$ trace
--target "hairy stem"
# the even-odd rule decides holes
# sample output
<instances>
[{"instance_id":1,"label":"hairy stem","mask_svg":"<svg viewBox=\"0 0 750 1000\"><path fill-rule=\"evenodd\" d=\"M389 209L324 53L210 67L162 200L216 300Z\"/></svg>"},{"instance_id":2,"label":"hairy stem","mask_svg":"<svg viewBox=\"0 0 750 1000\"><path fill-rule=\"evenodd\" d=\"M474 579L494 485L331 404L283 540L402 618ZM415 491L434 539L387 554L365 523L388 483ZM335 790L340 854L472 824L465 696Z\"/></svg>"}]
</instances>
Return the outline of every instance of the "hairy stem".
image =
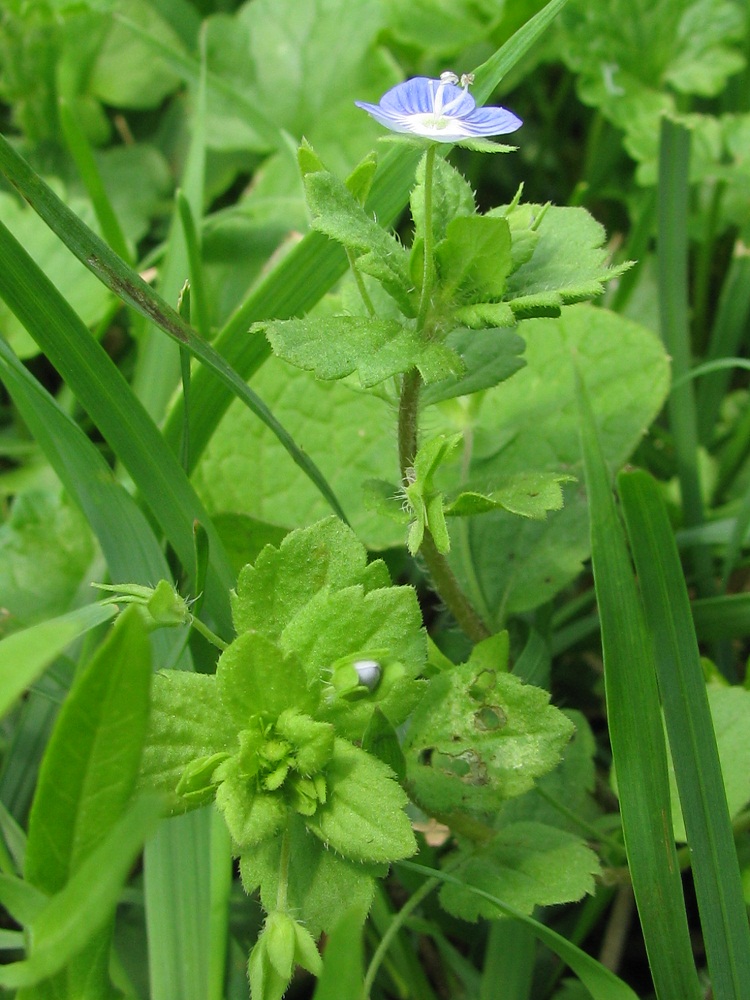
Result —
<instances>
[{"instance_id":1,"label":"hairy stem","mask_svg":"<svg viewBox=\"0 0 750 1000\"><path fill-rule=\"evenodd\" d=\"M287 828L284 832L282 840L277 898L276 909L280 911L286 911L287 909L289 864L290 860L290 844L289 829Z\"/></svg>"},{"instance_id":2,"label":"hairy stem","mask_svg":"<svg viewBox=\"0 0 750 1000\"><path fill-rule=\"evenodd\" d=\"M432 289L434 281L434 246L432 196L434 165L437 145L433 142L427 150L425 157L424 195L423 278L419 309L417 319L417 329L423 331L431 299Z\"/></svg>"}]
</instances>

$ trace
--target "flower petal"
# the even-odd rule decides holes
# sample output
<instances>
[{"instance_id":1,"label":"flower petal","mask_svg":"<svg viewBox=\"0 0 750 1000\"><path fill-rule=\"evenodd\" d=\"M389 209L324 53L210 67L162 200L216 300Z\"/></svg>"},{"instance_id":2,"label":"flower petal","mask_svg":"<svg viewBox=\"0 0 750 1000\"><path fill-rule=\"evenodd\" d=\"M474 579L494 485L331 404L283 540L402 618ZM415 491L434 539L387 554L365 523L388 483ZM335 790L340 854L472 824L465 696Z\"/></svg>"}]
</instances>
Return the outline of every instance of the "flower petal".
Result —
<instances>
[{"instance_id":1,"label":"flower petal","mask_svg":"<svg viewBox=\"0 0 750 1000\"><path fill-rule=\"evenodd\" d=\"M440 80L423 77L416 77L395 86L385 93L378 104L356 101L356 105L366 111L381 124L392 131L417 135L439 142L455 142L465 138L500 135L515 131L523 123L512 112L499 107L479 108L466 88Z\"/></svg>"}]
</instances>

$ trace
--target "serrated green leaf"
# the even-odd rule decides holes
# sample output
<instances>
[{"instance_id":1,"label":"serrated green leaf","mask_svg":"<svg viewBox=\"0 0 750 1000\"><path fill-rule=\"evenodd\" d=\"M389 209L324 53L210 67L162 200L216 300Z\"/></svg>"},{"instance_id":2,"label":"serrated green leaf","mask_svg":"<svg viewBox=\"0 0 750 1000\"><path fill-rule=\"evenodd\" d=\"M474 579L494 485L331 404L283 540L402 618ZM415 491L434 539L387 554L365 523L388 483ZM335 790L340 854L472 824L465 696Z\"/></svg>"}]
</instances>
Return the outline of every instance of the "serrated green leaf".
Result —
<instances>
[{"instance_id":1,"label":"serrated green leaf","mask_svg":"<svg viewBox=\"0 0 750 1000\"><path fill-rule=\"evenodd\" d=\"M228 719L238 730L245 727L252 718L259 715L268 720L276 719L285 709L297 709L303 712L313 712L318 698L308 689L308 677L295 652L285 652L270 639L258 632L242 633L222 654L216 668L216 683L220 700Z\"/></svg>"},{"instance_id":2,"label":"serrated green leaf","mask_svg":"<svg viewBox=\"0 0 750 1000\"><path fill-rule=\"evenodd\" d=\"M445 238L448 224L456 218L472 216L476 210L474 195L471 187L464 177L444 158L436 157L433 166L432 195L432 222L434 239L438 243ZM425 157L420 160L416 175L416 183L410 195L410 206L415 228L415 239L424 239L424 191Z\"/></svg>"},{"instance_id":3,"label":"serrated green leaf","mask_svg":"<svg viewBox=\"0 0 750 1000\"><path fill-rule=\"evenodd\" d=\"M232 610L235 627L238 633L255 630L271 638L278 638L289 623L322 588L334 590L359 584L368 589L389 586L390 579L383 563L379 561L368 564L366 550L353 531L336 518L330 517L307 528L296 530L283 539L278 548L271 545L265 546L253 565L246 566L239 575L236 592L232 596Z\"/></svg>"},{"instance_id":4,"label":"serrated green leaf","mask_svg":"<svg viewBox=\"0 0 750 1000\"><path fill-rule=\"evenodd\" d=\"M578 711L565 710L566 716L574 723L576 730L565 749L562 761L556 769L541 777L533 789L502 804L495 818L495 829L501 829L506 825L521 821L533 821L560 828L576 834L581 832L581 820L593 823L601 811L594 797L596 777L595 767L596 743L590 727L585 717Z\"/></svg>"},{"instance_id":5,"label":"serrated green leaf","mask_svg":"<svg viewBox=\"0 0 750 1000\"><path fill-rule=\"evenodd\" d=\"M339 853L356 861L386 862L410 856L417 850L409 819L403 809L408 799L395 780L389 768L380 761L344 740L336 739L333 756L325 772L330 792L328 799L307 822L307 826L328 846Z\"/></svg>"},{"instance_id":6,"label":"serrated green leaf","mask_svg":"<svg viewBox=\"0 0 750 1000\"><path fill-rule=\"evenodd\" d=\"M341 379L357 370L362 387L369 387L416 366L427 383L463 372L463 363L457 354L444 344L426 341L413 329L393 320L379 320L356 316L331 316L282 321L261 324L275 353L284 360L306 370L312 370L320 379Z\"/></svg>"},{"instance_id":7,"label":"serrated green leaf","mask_svg":"<svg viewBox=\"0 0 750 1000\"><path fill-rule=\"evenodd\" d=\"M525 360L517 356L525 350L525 341L514 331L499 329L465 329L460 328L451 332L446 339L446 344L460 355L466 367L465 375L451 376L424 388L420 397L423 405L428 405L462 395L467 395L493 387L508 378L525 365ZM510 309L511 325L516 323ZM497 307L508 308L504 303L499 303ZM484 318L480 325L486 326Z\"/></svg>"},{"instance_id":8,"label":"serrated green leaf","mask_svg":"<svg viewBox=\"0 0 750 1000\"><path fill-rule=\"evenodd\" d=\"M594 891L594 878L601 870L596 854L577 836L557 828L534 822L517 822L505 827L488 843L473 851L459 869L461 880L503 900L506 904L530 915L536 906L546 906L575 901ZM475 921L481 918L496 919L500 913L490 901L450 883L440 889L440 902L453 915L465 920Z\"/></svg>"},{"instance_id":9,"label":"serrated green leaf","mask_svg":"<svg viewBox=\"0 0 750 1000\"><path fill-rule=\"evenodd\" d=\"M445 297L459 301L482 301L500 299L505 292L506 280L512 266L510 230L506 219L478 216L457 217L447 224L445 238L436 246L435 255L440 280L441 292Z\"/></svg>"},{"instance_id":10,"label":"serrated green leaf","mask_svg":"<svg viewBox=\"0 0 750 1000\"><path fill-rule=\"evenodd\" d=\"M322 842L306 828L300 816L293 816L286 831L289 838L289 862L287 894L289 908L302 920L313 935L331 930L341 912L351 905L358 905L365 913L369 908L374 890L374 877L385 874L384 867L351 860L325 848ZM240 856L240 871L245 891L252 893L259 889L262 904L270 910L276 906L278 890L281 855L282 837L278 837Z\"/></svg>"},{"instance_id":11,"label":"serrated green leaf","mask_svg":"<svg viewBox=\"0 0 750 1000\"><path fill-rule=\"evenodd\" d=\"M536 779L555 767L573 730L572 724L549 703L549 693L523 683L513 675L468 663L433 677L425 694L412 717L405 747L409 785L423 808L443 812L458 808L480 811L492 811L504 800L529 790Z\"/></svg>"},{"instance_id":12,"label":"serrated green leaf","mask_svg":"<svg viewBox=\"0 0 750 1000\"><path fill-rule=\"evenodd\" d=\"M378 686L358 701L335 697L335 690L325 696L316 716L333 721L338 732L352 739L360 739L377 705L395 726L405 719L422 693L422 685L414 680L422 671L426 656L426 647L421 614L415 594L411 587L389 587L366 592L360 585L331 592L321 590L295 617L283 632L280 643L283 648L295 650L311 678L327 676L338 662L350 657L377 659L381 665L382 673Z\"/></svg>"},{"instance_id":13,"label":"serrated green leaf","mask_svg":"<svg viewBox=\"0 0 750 1000\"><path fill-rule=\"evenodd\" d=\"M457 142L456 145L476 152L495 153L507 153L517 151L518 147L496 143L482 138L467 138Z\"/></svg>"},{"instance_id":14,"label":"serrated green leaf","mask_svg":"<svg viewBox=\"0 0 750 1000\"><path fill-rule=\"evenodd\" d=\"M151 713L139 778L139 788L156 790L164 796L167 810L173 814L183 812L200 802L190 802L177 794L176 789L187 768L195 762L220 754L234 752L237 745L237 729L229 720L220 699L216 679L213 675L196 674L183 671L163 671L153 677Z\"/></svg>"},{"instance_id":15,"label":"serrated green leaf","mask_svg":"<svg viewBox=\"0 0 750 1000\"><path fill-rule=\"evenodd\" d=\"M551 309L597 296L603 291L604 283L619 275L628 265L613 267L608 264L609 252L603 245L607 237L603 228L584 208L523 204L510 213L508 220L514 240L522 238L521 219L537 234L531 257L519 266L508 278L505 299L517 315L528 315L532 310Z\"/></svg>"},{"instance_id":16,"label":"serrated green leaf","mask_svg":"<svg viewBox=\"0 0 750 1000\"><path fill-rule=\"evenodd\" d=\"M416 316L416 303L413 296L413 287L409 272L409 254L396 238L385 230L368 214L342 181L327 172L316 172L305 175L305 188L314 228L340 243L359 258L358 267L378 279L406 316Z\"/></svg>"},{"instance_id":17,"label":"serrated green leaf","mask_svg":"<svg viewBox=\"0 0 750 1000\"><path fill-rule=\"evenodd\" d=\"M531 473L518 475L488 495L471 492L462 492L445 506L446 516L469 516L488 512L492 510L503 509L515 514L539 520L545 519L549 511L562 509L563 503L562 483L575 481L575 477L559 473Z\"/></svg>"},{"instance_id":18,"label":"serrated green leaf","mask_svg":"<svg viewBox=\"0 0 750 1000\"><path fill-rule=\"evenodd\" d=\"M474 330L479 331L488 327L511 327L517 324L516 314L510 304L503 302L494 303L490 302L485 303L481 302L468 305L464 305L454 311L454 320L463 324Z\"/></svg>"}]
</instances>

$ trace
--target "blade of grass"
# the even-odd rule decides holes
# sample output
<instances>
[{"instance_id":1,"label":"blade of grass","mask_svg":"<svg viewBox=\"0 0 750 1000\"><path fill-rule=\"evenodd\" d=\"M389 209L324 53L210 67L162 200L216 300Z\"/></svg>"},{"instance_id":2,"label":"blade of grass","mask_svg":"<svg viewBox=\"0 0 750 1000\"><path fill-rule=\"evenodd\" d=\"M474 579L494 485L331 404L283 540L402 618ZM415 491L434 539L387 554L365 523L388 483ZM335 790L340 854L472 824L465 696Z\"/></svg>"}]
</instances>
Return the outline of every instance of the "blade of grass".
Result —
<instances>
[{"instance_id":1,"label":"blade of grass","mask_svg":"<svg viewBox=\"0 0 750 1000\"><path fill-rule=\"evenodd\" d=\"M188 573L193 570L193 523L197 518L211 534L211 548L207 608L221 630L231 635L228 592L235 579L219 538L210 526L210 520L175 456L165 444L159 432L143 409L119 370L56 289L0 222L0 294L65 380L130 474Z\"/></svg>"},{"instance_id":2,"label":"blade of grass","mask_svg":"<svg viewBox=\"0 0 750 1000\"><path fill-rule=\"evenodd\" d=\"M609 732L617 778L624 837L633 887L656 992L660 1000L699 1000L702 993L695 969L672 828L665 741L652 654L622 526L619 521L586 387L576 368L582 447L591 520L592 563L600 616Z\"/></svg>"},{"instance_id":3,"label":"blade of grass","mask_svg":"<svg viewBox=\"0 0 750 1000\"><path fill-rule=\"evenodd\" d=\"M33 436L68 493L82 510L102 549L112 581L153 585L161 579L171 579L171 571L151 526L134 500L117 480L101 453L76 423L63 412L56 402L17 358L6 343L0 339L0 377ZM184 637L173 630L159 629L150 635L156 663L173 664L176 653L184 644Z\"/></svg>"},{"instance_id":4,"label":"blade of grass","mask_svg":"<svg viewBox=\"0 0 750 1000\"><path fill-rule=\"evenodd\" d=\"M211 851L210 845L211 809L205 808L161 822L154 836L148 841L144 854L144 887L149 954L150 1000L205 1000L209 996L208 979L210 965Z\"/></svg>"},{"instance_id":5,"label":"blade of grass","mask_svg":"<svg viewBox=\"0 0 750 1000\"><path fill-rule=\"evenodd\" d=\"M429 868L410 861L396 862L395 867L417 872L428 878L459 885L468 891L490 901L508 916L528 927L537 938L562 959L577 976L595 1000L637 1000L636 995L630 987L593 958L546 925L506 904L500 899L445 872Z\"/></svg>"},{"instance_id":6,"label":"blade of grass","mask_svg":"<svg viewBox=\"0 0 750 1000\"><path fill-rule=\"evenodd\" d=\"M690 850L695 885L714 998L718 1000L732 1000L750 996L750 934L739 869L705 685L685 581L668 517L657 482L645 472L639 471L619 475L618 486L649 627L652 634L665 720Z\"/></svg>"},{"instance_id":7,"label":"blade of grass","mask_svg":"<svg viewBox=\"0 0 750 1000\"><path fill-rule=\"evenodd\" d=\"M682 379L689 374L692 358L689 319L688 266L688 243L690 131L680 124L664 116L660 131L657 261L661 335L672 361L674 379L680 383L673 387L666 406L675 444L677 471L680 484L684 522L687 527L700 525L704 519L700 474L698 463L698 438L694 388L692 381ZM710 556L702 546L696 546L691 553L700 593L706 597L712 590Z\"/></svg>"},{"instance_id":8,"label":"blade of grass","mask_svg":"<svg viewBox=\"0 0 750 1000\"><path fill-rule=\"evenodd\" d=\"M698 599L692 603L692 612L695 629L702 640L713 641L750 636L750 593L724 595L710 598Z\"/></svg>"},{"instance_id":9,"label":"blade of grass","mask_svg":"<svg viewBox=\"0 0 750 1000\"><path fill-rule=\"evenodd\" d=\"M65 141L91 200L103 236L114 252L120 256L125 262L132 265L133 260L124 235L107 193L89 141L84 131L80 127L67 101L62 97L59 102L59 116Z\"/></svg>"},{"instance_id":10,"label":"blade of grass","mask_svg":"<svg viewBox=\"0 0 750 1000\"><path fill-rule=\"evenodd\" d=\"M750 259L739 243L722 287L719 303L706 356L707 361L722 359L737 353L750 326ZM706 447L710 443L721 404L726 394L730 379L730 372L722 372L703 379L697 390L697 405L699 438Z\"/></svg>"},{"instance_id":11,"label":"blade of grass","mask_svg":"<svg viewBox=\"0 0 750 1000\"><path fill-rule=\"evenodd\" d=\"M345 520L344 514L332 490L313 462L297 446L269 409L240 376L212 346L201 339L158 294L133 271L55 195L0 134L0 170L72 252L108 287L120 298L153 322L179 344L183 344L211 371L209 396L217 391L216 378L226 385L232 394L237 395L274 433L293 459L317 487L336 513Z\"/></svg>"},{"instance_id":12,"label":"blade of grass","mask_svg":"<svg viewBox=\"0 0 750 1000\"><path fill-rule=\"evenodd\" d=\"M194 325L199 335L206 340L210 337L210 324L208 307L206 297L201 256L200 240L193 213L190 203L182 191L178 190L176 194L176 202L185 242L189 267L191 302L191 317L194 317Z\"/></svg>"},{"instance_id":13,"label":"blade of grass","mask_svg":"<svg viewBox=\"0 0 750 1000\"><path fill-rule=\"evenodd\" d=\"M249 379L270 356L271 350L265 338L248 335L251 323L272 317L281 319L305 314L345 272L348 266L347 259L340 246L319 233L310 232L300 241L237 308L214 341L216 349L243 378ZM407 206L421 152L402 147L390 149L380 160L366 207L384 226L390 226ZM564 6L567 0L551 0L476 70L473 94L479 105L486 100L501 80L532 47ZM191 458L194 465L200 457L231 400L231 395L216 384L207 371L199 369L192 381ZM178 399L167 419L164 431L165 437L172 447L177 447L182 429L182 405Z\"/></svg>"},{"instance_id":14,"label":"blade of grass","mask_svg":"<svg viewBox=\"0 0 750 1000\"><path fill-rule=\"evenodd\" d=\"M12 634L0 641L0 716L4 715L13 704L59 654L84 633L113 618L118 613L116 607L93 604L75 610L67 614L38 624Z\"/></svg>"},{"instance_id":15,"label":"blade of grass","mask_svg":"<svg viewBox=\"0 0 750 1000\"><path fill-rule=\"evenodd\" d=\"M176 196L177 210L172 215L164 254L159 269L157 282L161 298L173 305L177 304L192 267L189 238L180 209L183 202L188 215L191 219L200 219L203 213L206 153L205 139L206 73L205 32L201 32L199 71L195 85L190 89L194 106L190 126L190 140L181 180L181 189ZM160 423L178 382L183 365L184 345L178 345L162 335L158 322L148 324L139 344L132 384L135 393L156 422ZM190 314L181 313L186 327L190 327Z\"/></svg>"}]
</instances>

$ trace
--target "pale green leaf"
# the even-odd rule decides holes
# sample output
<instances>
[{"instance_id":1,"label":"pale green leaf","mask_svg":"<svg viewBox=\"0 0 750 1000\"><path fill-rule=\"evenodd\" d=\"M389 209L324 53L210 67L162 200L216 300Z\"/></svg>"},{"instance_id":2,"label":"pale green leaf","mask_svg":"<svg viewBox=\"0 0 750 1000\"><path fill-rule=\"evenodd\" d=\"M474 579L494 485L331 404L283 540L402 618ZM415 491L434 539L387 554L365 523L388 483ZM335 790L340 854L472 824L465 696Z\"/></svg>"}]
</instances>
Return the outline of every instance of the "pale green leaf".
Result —
<instances>
[{"instance_id":1,"label":"pale green leaf","mask_svg":"<svg viewBox=\"0 0 750 1000\"><path fill-rule=\"evenodd\" d=\"M412 717L405 747L409 782L424 808L441 812L462 808L480 812L495 810L503 800L528 791L536 779L556 767L573 730L571 722L549 703L549 692L524 684L513 675L477 665L470 662L432 678L427 691Z\"/></svg>"},{"instance_id":2,"label":"pale green leaf","mask_svg":"<svg viewBox=\"0 0 750 1000\"><path fill-rule=\"evenodd\" d=\"M288 827L289 845L288 904L314 935L331 930L341 912L349 906L359 906L364 913L369 909L374 890L374 876L385 874L383 867L351 860L325 848L320 839L309 832L300 816L293 816ZM262 903L270 911L277 903L282 837L273 840L258 846L240 857L240 872L245 890L250 894L259 889Z\"/></svg>"},{"instance_id":3,"label":"pale green leaf","mask_svg":"<svg viewBox=\"0 0 750 1000\"><path fill-rule=\"evenodd\" d=\"M463 374L463 364L458 355L448 347L437 342L427 342L413 329L394 320L380 320L354 316L332 316L261 324L275 353L284 360L306 370L312 370L321 379L340 379L356 371L363 387L369 387L416 366L426 382L433 382L451 375Z\"/></svg>"},{"instance_id":4,"label":"pale green leaf","mask_svg":"<svg viewBox=\"0 0 750 1000\"><path fill-rule=\"evenodd\" d=\"M562 473L582 479L576 397L572 367L574 355L588 386L607 461L614 467L624 462L661 406L668 387L669 365L660 341L643 327L601 309L577 306L566 309L559 319L537 319L524 322L519 329L527 342L526 367L507 381L486 393L472 432L473 447L468 479L457 485L466 491L509 476L534 472ZM563 509L538 522L499 512L468 520L453 534L451 561L473 601L499 626L509 612L527 610L544 602L577 575L590 550L587 508L581 489L571 486L565 488ZM457 422L446 420L445 430L465 429L465 414ZM447 480L440 484L446 491L455 487ZM469 563L473 566L470 577L462 568Z\"/></svg>"},{"instance_id":5,"label":"pale green leaf","mask_svg":"<svg viewBox=\"0 0 750 1000\"><path fill-rule=\"evenodd\" d=\"M367 552L352 530L336 518L330 517L305 529L298 529L282 540L279 547L265 546L253 565L246 566L239 575L236 592L232 597L232 609L235 628L240 633L253 629L273 639L278 638L286 627L321 589L335 590L361 583L369 588L388 586L391 581L382 562L368 565Z\"/></svg>"},{"instance_id":6,"label":"pale green leaf","mask_svg":"<svg viewBox=\"0 0 750 1000\"><path fill-rule=\"evenodd\" d=\"M459 869L461 880L503 900L506 904L530 915L536 906L545 906L576 901L595 890L594 876L599 873L599 864L595 853L577 836L554 827L535 822L517 822L505 827L488 843L473 851ZM441 903L453 915L465 920L475 921L481 917L496 919L500 913L491 902L451 883L443 886L440 892Z\"/></svg>"},{"instance_id":7,"label":"pale green leaf","mask_svg":"<svg viewBox=\"0 0 750 1000\"><path fill-rule=\"evenodd\" d=\"M417 850L409 819L404 811L408 799L388 767L375 758L344 740L336 739L333 757L326 770L329 798L306 823L326 846L353 860L371 862L386 862L410 856Z\"/></svg>"},{"instance_id":8,"label":"pale green leaf","mask_svg":"<svg viewBox=\"0 0 750 1000\"><path fill-rule=\"evenodd\" d=\"M152 687L152 707L139 778L139 786L144 790L157 791L163 795L170 813L184 812L191 805L175 791L187 767L195 761L211 757L218 753L228 753L236 748L236 726L232 725L220 700L215 676L180 671L165 671L154 676Z\"/></svg>"}]
</instances>

